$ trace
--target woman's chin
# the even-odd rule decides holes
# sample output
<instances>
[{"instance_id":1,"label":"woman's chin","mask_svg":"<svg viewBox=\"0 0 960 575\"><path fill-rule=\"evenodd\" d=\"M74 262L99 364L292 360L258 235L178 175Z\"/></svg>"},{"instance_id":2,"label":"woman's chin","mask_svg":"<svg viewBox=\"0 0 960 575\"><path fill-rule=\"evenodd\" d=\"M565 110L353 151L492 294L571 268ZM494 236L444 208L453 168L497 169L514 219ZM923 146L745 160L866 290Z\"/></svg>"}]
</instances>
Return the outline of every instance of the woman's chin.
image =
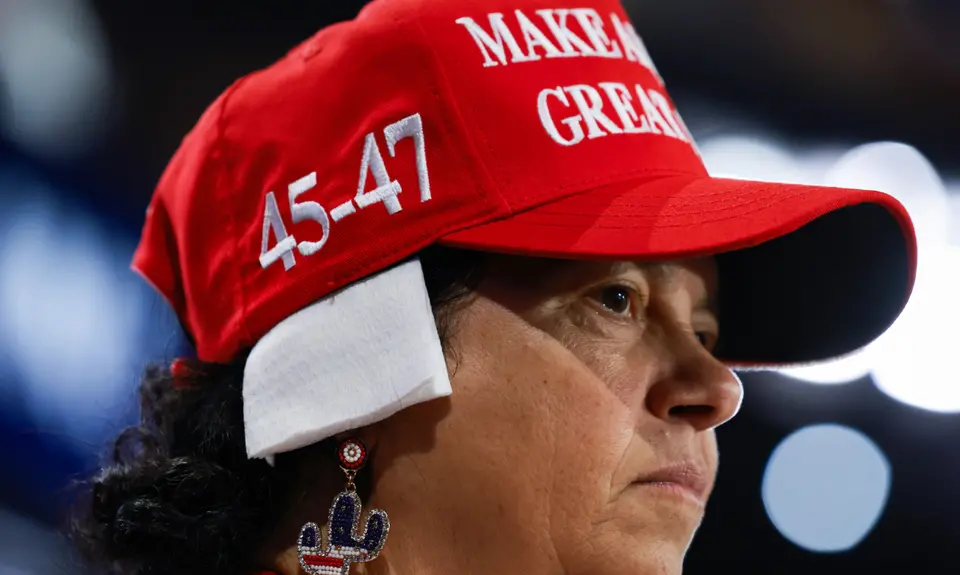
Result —
<instances>
[{"instance_id":1,"label":"woman's chin","mask_svg":"<svg viewBox=\"0 0 960 575\"><path fill-rule=\"evenodd\" d=\"M683 550L676 550L669 544L654 547L649 541L636 546L625 545L621 548L608 551L601 559L594 561L592 565L575 572L584 575L681 575L683 564Z\"/></svg>"},{"instance_id":2,"label":"woman's chin","mask_svg":"<svg viewBox=\"0 0 960 575\"><path fill-rule=\"evenodd\" d=\"M692 540L703 519L705 510L703 505L685 494L638 486L632 487L623 493L617 502L615 523L624 537L633 540L626 547L651 547L668 550L681 559Z\"/></svg>"}]
</instances>

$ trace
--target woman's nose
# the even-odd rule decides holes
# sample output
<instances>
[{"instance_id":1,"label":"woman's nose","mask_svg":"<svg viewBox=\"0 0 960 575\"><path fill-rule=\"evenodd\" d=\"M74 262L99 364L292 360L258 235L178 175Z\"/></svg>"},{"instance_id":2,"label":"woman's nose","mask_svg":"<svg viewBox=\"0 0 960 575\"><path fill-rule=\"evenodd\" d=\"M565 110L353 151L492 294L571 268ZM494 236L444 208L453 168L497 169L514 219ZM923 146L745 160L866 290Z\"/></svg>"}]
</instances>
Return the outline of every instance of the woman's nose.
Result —
<instances>
[{"instance_id":1,"label":"woman's nose","mask_svg":"<svg viewBox=\"0 0 960 575\"><path fill-rule=\"evenodd\" d=\"M663 367L658 378L648 392L646 400L648 409L656 416L665 421L684 422L701 431L716 427L731 419L738 412L742 398L742 385L738 377L726 366L714 357L693 338L686 333L677 337L683 340L663 348Z\"/></svg>"}]
</instances>

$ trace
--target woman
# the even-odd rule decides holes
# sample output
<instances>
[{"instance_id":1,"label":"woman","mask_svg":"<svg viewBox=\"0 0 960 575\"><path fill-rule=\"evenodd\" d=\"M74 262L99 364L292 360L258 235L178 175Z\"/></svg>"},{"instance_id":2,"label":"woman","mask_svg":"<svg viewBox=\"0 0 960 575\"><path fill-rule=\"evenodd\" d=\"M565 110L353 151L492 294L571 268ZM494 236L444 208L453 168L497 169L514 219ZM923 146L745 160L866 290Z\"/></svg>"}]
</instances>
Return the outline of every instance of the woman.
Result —
<instances>
[{"instance_id":1,"label":"woman","mask_svg":"<svg viewBox=\"0 0 960 575\"><path fill-rule=\"evenodd\" d=\"M678 573L709 496L718 464L714 429L735 415L742 389L730 368L821 360L855 350L875 338L897 317L912 287L916 247L910 220L896 200L876 192L710 179L648 55L617 1L568 2L375 0L356 20L326 28L271 67L237 82L211 106L174 156L151 202L134 266L172 303L199 357L149 369L141 386L142 423L119 438L111 460L92 481L73 531L88 559L120 573L546 573Z\"/></svg>"}]
</instances>

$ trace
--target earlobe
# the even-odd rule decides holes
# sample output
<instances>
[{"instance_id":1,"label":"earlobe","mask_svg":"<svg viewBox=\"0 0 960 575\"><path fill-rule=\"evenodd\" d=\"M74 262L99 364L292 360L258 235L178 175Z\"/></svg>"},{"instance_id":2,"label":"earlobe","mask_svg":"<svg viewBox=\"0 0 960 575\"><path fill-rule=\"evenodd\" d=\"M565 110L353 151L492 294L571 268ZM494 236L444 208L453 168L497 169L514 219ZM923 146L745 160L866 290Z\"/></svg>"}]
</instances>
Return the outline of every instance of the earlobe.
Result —
<instances>
[{"instance_id":1,"label":"earlobe","mask_svg":"<svg viewBox=\"0 0 960 575\"><path fill-rule=\"evenodd\" d=\"M297 546L290 546L277 555L274 561L272 569L256 572L255 575L298 575L302 574L299 558Z\"/></svg>"}]
</instances>

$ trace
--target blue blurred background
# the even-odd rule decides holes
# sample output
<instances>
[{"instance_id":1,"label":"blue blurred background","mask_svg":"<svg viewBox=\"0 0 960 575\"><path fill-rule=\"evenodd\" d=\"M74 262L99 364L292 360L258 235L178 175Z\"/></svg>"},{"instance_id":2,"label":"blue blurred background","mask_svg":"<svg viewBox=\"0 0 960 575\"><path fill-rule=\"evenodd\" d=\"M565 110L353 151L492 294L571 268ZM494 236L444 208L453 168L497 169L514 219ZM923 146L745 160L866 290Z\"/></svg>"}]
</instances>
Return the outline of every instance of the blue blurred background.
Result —
<instances>
[{"instance_id":1,"label":"blue blurred background","mask_svg":"<svg viewBox=\"0 0 960 575\"><path fill-rule=\"evenodd\" d=\"M955 366L960 340L960 39L960 3L943 0L627 0L626 5L713 171L718 175L875 188L894 194L916 215L922 265L915 299L896 326L863 352L827 366L745 375L746 400L739 418L721 429L722 473L707 519L688 556L688 573L763 573L956 572L955 543L960 540L960 373ZM360 1L239 3L224 0L147 2L114 0L0 0L0 530L0 573L39 575L77 571L59 531L69 501L71 480L95 469L107 440L137 417L133 394L143 363L185 353L182 336L167 306L127 268L153 185L181 138L206 106L237 76L268 64L324 24L354 16Z\"/></svg>"}]
</instances>

